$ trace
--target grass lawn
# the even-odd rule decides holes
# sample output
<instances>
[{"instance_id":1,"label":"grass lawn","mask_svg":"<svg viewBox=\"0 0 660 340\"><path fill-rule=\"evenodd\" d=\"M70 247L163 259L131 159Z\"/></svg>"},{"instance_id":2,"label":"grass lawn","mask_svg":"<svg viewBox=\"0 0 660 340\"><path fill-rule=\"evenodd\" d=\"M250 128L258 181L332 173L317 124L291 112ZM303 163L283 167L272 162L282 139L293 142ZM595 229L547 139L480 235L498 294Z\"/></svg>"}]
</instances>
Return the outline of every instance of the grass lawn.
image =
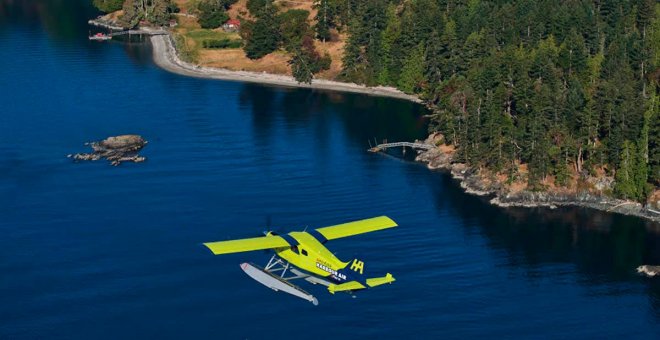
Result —
<instances>
[{"instance_id":1,"label":"grass lawn","mask_svg":"<svg viewBox=\"0 0 660 340\"><path fill-rule=\"evenodd\" d=\"M186 37L195 41L198 46L202 46L202 41L207 40L220 40L224 39L235 40L239 40L241 39L238 33L231 33L220 31L211 30L205 29L196 29L188 31L185 35Z\"/></svg>"}]
</instances>

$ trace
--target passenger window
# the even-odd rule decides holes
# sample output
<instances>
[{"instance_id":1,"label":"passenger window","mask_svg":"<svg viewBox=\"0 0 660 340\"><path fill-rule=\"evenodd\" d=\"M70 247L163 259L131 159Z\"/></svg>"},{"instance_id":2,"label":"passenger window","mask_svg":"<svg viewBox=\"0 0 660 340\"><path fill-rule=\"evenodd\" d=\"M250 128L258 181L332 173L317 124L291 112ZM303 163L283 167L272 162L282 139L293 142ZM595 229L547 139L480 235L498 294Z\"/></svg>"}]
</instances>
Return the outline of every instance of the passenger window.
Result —
<instances>
[{"instance_id":1,"label":"passenger window","mask_svg":"<svg viewBox=\"0 0 660 340\"><path fill-rule=\"evenodd\" d=\"M301 251L304 256L307 256L308 254L308 252L306 250L302 249Z\"/></svg>"}]
</instances>

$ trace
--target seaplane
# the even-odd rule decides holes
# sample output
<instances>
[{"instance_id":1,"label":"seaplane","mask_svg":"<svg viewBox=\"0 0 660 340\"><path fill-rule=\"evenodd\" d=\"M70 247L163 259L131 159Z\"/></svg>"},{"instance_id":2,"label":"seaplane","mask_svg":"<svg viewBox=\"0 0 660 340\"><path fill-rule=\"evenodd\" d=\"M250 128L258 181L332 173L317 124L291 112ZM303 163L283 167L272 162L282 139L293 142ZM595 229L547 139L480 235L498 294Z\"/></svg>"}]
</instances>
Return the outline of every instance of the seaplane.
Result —
<instances>
[{"instance_id":1,"label":"seaplane","mask_svg":"<svg viewBox=\"0 0 660 340\"><path fill-rule=\"evenodd\" d=\"M296 231L280 235L271 231L266 232L260 237L203 243L213 254L217 255L262 250L273 250L274 253L264 268L252 263L243 263L239 266L249 277L274 290L290 294L318 305L318 300L311 294L291 282L300 279L307 281L313 284L325 285L330 293L341 292L353 293L358 290L366 289L394 282L394 277L389 273L380 277L369 277L365 271L365 263L357 259L345 262L339 259L323 245L329 241L375 231L396 227L396 223L387 216L380 216L316 229L309 231Z\"/></svg>"}]
</instances>

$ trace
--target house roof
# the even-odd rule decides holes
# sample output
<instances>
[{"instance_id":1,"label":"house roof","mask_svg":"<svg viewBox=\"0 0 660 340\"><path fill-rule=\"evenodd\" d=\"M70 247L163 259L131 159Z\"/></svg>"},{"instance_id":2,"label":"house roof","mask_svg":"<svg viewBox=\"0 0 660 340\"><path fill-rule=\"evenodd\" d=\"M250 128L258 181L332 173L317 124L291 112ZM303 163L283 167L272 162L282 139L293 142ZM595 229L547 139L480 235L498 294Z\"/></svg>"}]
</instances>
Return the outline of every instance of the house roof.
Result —
<instances>
[{"instance_id":1,"label":"house roof","mask_svg":"<svg viewBox=\"0 0 660 340\"><path fill-rule=\"evenodd\" d=\"M237 26L240 26L240 21L237 19L229 19L225 24Z\"/></svg>"}]
</instances>

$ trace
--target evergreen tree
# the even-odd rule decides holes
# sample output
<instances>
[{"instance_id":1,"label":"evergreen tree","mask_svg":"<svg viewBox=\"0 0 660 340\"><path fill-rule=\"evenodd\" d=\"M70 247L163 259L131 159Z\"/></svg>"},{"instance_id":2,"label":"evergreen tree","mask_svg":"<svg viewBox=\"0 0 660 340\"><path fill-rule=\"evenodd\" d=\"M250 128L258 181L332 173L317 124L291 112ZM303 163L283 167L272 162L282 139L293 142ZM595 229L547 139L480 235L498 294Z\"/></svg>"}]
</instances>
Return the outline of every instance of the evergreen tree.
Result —
<instances>
[{"instance_id":1,"label":"evergreen tree","mask_svg":"<svg viewBox=\"0 0 660 340\"><path fill-rule=\"evenodd\" d=\"M337 27L335 19L337 12L337 6L336 1L328 0L315 0L312 7L318 11L315 17L316 24L314 28L315 28L316 36L324 42L331 39L330 30Z\"/></svg>"},{"instance_id":2,"label":"evergreen tree","mask_svg":"<svg viewBox=\"0 0 660 340\"><path fill-rule=\"evenodd\" d=\"M269 6L273 6L272 0L247 0L246 6L247 8L253 16L258 17L265 8Z\"/></svg>"},{"instance_id":3,"label":"evergreen tree","mask_svg":"<svg viewBox=\"0 0 660 340\"><path fill-rule=\"evenodd\" d=\"M225 12L225 8L224 4L216 0L204 0L198 4L198 9L199 13L198 18L199 23L202 28L209 29L218 28L229 19L228 15Z\"/></svg>"},{"instance_id":4,"label":"evergreen tree","mask_svg":"<svg viewBox=\"0 0 660 340\"><path fill-rule=\"evenodd\" d=\"M637 156L635 144L627 140L623 144L621 154L621 160L616 173L615 179L616 181L614 189L616 194L621 197L627 199L636 199L638 195L635 178L635 166L637 165L636 156Z\"/></svg>"},{"instance_id":5,"label":"evergreen tree","mask_svg":"<svg viewBox=\"0 0 660 340\"><path fill-rule=\"evenodd\" d=\"M421 87L424 76L424 48L421 43L417 48L413 49L407 59L402 69L398 84L399 89L407 93L413 93Z\"/></svg>"},{"instance_id":6,"label":"evergreen tree","mask_svg":"<svg viewBox=\"0 0 660 340\"><path fill-rule=\"evenodd\" d=\"M398 77L399 69L395 59L393 56L393 50L397 47L396 44L401 34L400 22L397 16L395 4L390 4L387 9L386 27L382 34L380 50L382 54L381 63L381 69L378 75L378 83L382 85L395 85L396 81Z\"/></svg>"},{"instance_id":7,"label":"evergreen tree","mask_svg":"<svg viewBox=\"0 0 660 340\"><path fill-rule=\"evenodd\" d=\"M93 0L93 2L94 6L100 10L100 11L108 13L116 11L122 9L123 4L125 0Z\"/></svg>"},{"instance_id":8,"label":"evergreen tree","mask_svg":"<svg viewBox=\"0 0 660 340\"><path fill-rule=\"evenodd\" d=\"M241 34L245 42L244 50L248 58L253 59L259 59L268 54L274 51L278 48L278 42L280 41L279 28L279 23L276 10L272 5L267 3L260 11L256 21L248 23L247 27L242 27Z\"/></svg>"},{"instance_id":9,"label":"evergreen tree","mask_svg":"<svg viewBox=\"0 0 660 340\"><path fill-rule=\"evenodd\" d=\"M167 25L172 15L177 9L176 5L170 0L126 0L122 7L124 14L121 20L122 24L129 27L136 27L142 19L157 25Z\"/></svg>"},{"instance_id":10,"label":"evergreen tree","mask_svg":"<svg viewBox=\"0 0 660 340\"><path fill-rule=\"evenodd\" d=\"M278 15L277 21L279 22L278 32L280 32L280 36L284 49L291 50L299 49L302 43L303 36L313 36L312 31L307 21L309 14L307 10L292 9Z\"/></svg>"}]
</instances>

